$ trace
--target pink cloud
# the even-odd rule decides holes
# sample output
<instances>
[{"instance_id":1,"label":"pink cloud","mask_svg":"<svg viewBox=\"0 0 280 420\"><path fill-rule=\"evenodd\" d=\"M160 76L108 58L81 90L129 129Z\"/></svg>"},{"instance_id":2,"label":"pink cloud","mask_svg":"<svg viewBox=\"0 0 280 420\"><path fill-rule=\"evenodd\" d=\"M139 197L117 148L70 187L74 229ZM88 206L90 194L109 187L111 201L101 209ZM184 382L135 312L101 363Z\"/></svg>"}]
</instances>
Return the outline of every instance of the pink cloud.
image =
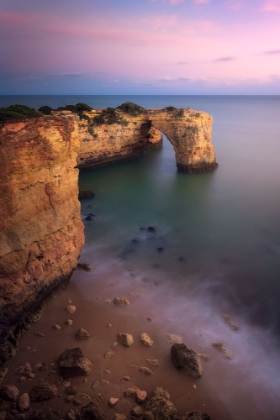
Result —
<instances>
[{"instance_id":1,"label":"pink cloud","mask_svg":"<svg viewBox=\"0 0 280 420\"><path fill-rule=\"evenodd\" d=\"M210 3L211 0L192 0L195 2L193 3L200 4L206 4Z\"/></svg>"},{"instance_id":2,"label":"pink cloud","mask_svg":"<svg viewBox=\"0 0 280 420\"><path fill-rule=\"evenodd\" d=\"M22 16L22 15L10 13L4 12L0 12L0 22L5 23L21 22L25 22L27 21L26 17Z\"/></svg>"},{"instance_id":3,"label":"pink cloud","mask_svg":"<svg viewBox=\"0 0 280 420\"><path fill-rule=\"evenodd\" d=\"M269 0L265 2L263 9L263 11L268 12L280 12L280 0Z\"/></svg>"}]
</instances>

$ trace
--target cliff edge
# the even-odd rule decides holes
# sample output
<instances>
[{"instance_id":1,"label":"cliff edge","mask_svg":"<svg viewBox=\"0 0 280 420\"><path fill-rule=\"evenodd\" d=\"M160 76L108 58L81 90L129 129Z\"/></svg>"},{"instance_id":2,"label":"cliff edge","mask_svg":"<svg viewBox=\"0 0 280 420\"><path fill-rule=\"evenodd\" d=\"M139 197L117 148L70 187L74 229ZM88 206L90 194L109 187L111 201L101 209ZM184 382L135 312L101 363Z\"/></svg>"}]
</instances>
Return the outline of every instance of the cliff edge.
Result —
<instances>
[{"instance_id":1,"label":"cliff edge","mask_svg":"<svg viewBox=\"0 0 280 420\"><path fill-rule=\"evenodd\" d=\"M173 107L146 109L130 103L126 103L115 109L109 108L102 110L93 110L86 113L86 117L79 122L80 147L78 161L78 167L82 170L91 169L117 162L131 159L138 156L147 150L156 149L162 146L162 137L161 132L165 134L173 146L178 170L184 172L193 173L211 171L217 167L214 148L211 142L212 126L212 117L206 113L195 111L189 108L179 109Z\"/></svg>"},{"instance_id":2,"label":"cliff edge","mask_svg":"<svg viewBox=\"0 0 280 420\"><path fill-rule=\"evenodd\" d=\"M0 379L4 374L10 358L14 354L18 339L23 331L34 319L50 296L67 284L76 265L84 242L83 225L80 215L80 204L78 200L78 171L76 167L79 137L77 117L44 117L15 122L8 122L0 124L0 233L0 375Z\"/></svg>"}]
</instances>

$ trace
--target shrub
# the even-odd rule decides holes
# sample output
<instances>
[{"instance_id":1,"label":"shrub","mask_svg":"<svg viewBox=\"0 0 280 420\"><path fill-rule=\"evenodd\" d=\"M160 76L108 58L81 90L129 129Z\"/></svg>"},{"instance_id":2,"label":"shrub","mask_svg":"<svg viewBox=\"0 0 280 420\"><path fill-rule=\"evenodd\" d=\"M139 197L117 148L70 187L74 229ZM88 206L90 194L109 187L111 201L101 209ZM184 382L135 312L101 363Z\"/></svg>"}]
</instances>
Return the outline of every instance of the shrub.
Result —
<instances>
[{"instance_id":1,"label":"shrub","mask_svg":"<svg viewBox=\"0 0 280 420\"><path fill-rule=\"evenodd\" d=\"M48 106L43 106L39 108L38 111L45 115L51 115L53 110L54 109Z\"/></svg>"},{"instance_id":2,"label":"shrub","mask_svg":"<svg viewBox=\"0 0 280 420\"><path fill-rule=\"evenodd\" d=\"M81 112L84 111L90 111L93 109L90 106L84 103L77 103L76 106L77 110Z\"/></svg>"},{"instance_id":3,"label":"shrub","mask_svg":"<svg viewBox=\"0 0 280 420\"><path fill-rule=\"evenodd\" d=\"M147 111L142 107L138 105L131 102L126 102L116 108L119 109L126 113L130 114L132 116L136 116L145 112Z\"/></svg>"},{"instance_id":4,"label":"shrub","mask_svg":"<svg viewBox=\"0 0 280 420\"><path fill-rule=\"evenodd\" d=\"M16 104L17 105L12 105L6 108L0 108L0 121L13 120L17 120L29 118L41 117L43 114L39 112L33 108L28 107L28 106Z\"/></svg>"},{"instance_id":5,"label":"shrub","mask_svg":"<svg viewBox=\"0 0 280 420\"><path fill-rule=\"evenodd\" d=\"M169 106L164 109L167 110L169 112L175 111L177 109L173 106Z\"/></svg>"}]
</instances>

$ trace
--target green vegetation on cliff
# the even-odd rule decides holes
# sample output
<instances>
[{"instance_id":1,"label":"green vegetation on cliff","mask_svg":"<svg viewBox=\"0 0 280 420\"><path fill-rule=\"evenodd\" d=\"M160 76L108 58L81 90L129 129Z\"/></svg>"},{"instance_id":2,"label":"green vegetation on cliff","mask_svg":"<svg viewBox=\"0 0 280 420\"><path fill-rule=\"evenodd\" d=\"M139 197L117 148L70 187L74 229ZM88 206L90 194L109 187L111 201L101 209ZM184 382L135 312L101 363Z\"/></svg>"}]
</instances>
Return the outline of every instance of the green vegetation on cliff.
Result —
<instances>
[{"instance_id":1,"label":"green vegetation on cliff","mask_svg":"<svg viewBox=\"0 0 280 420\"><path fill-rule=\"evenodd\" d=\"M146 112L146 110L142 107L138 105L131 102L126 102L116 108L132 116L138 116L138 115Z\"/></svg>"},{"instance_id":2,"label":"green vegetation on cliff","mask_svg":"<svg viewBox=\"0 0 280 420\"><path fill-rule=\"evenodd\" d=\"M39 117L43 115L42 113L34 109L24 105L15 104L10 106L6 108L0 108L0 121L16 120L20 120L22 119Z\"/></svg>"}]
</instances>

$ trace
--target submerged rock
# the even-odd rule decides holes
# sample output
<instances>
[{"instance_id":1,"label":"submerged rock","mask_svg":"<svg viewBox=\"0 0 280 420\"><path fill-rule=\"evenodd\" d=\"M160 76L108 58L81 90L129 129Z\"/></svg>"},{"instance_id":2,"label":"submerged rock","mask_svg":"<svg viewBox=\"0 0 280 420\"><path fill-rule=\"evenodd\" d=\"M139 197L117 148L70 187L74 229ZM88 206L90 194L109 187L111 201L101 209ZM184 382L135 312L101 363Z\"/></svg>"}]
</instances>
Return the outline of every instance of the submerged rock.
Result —
<instances>
[{"instance_id":1,"label":"submerged rock","mask_svg":"<svg viewBox=\"0 0 280 420\"><path fill-rule=\"evenodd\" d=\"M195 378L199 378L202 374L202 368L198 356L196 352L189 348L183 343L174 343L171 348L171 355L173 363L176 368L184 371L190 375Z\"/></svg>"},{"instance_id":2,"label":"submerged rock","mask_svg":"<svg viewBox=\"0 0 280 420\"><path fill-rule=\"evenodd\" d=\"M88 271L88 272L92 270L92 266L91 268L90 264L86 263L78 263L76 267L76 269L87 271Z\"/></svg>"},{"instance_id":3,"label":"submerged rock","mask_svg":"<svg viewBox=\"0 0 280 420\"><path fill-rule=\"evenodd\" d=\"M95 193L91 190L79 190L78 197L81 201L81 199L86 199L95 197Z\"/></svg>"},{"instance_id":4,"label":"submerged rock","mask_svg":"<svg viewBox=\"0 0 280 420\"><path fill-rule=\"evenodd\" d=\"M80 348L75 348L73 349L67 349L59 356L58 363L58 368L60 373L64 378L68 378L73 377L86 375L90 373L90 369L92 364L88 359L84 357L82 352Z\"/></svg>"}]
</instances>

